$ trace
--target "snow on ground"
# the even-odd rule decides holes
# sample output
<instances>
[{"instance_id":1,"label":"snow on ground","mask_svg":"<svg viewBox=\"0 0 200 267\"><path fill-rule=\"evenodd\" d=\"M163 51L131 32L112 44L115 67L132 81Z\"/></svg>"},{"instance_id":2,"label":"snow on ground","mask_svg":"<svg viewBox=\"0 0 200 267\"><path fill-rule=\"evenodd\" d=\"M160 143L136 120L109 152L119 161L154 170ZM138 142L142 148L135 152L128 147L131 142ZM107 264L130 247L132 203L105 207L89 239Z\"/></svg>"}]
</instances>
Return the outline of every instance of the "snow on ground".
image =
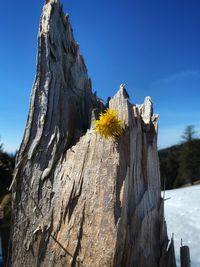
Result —
<instances>
[{"instance_id":1,"label":"snow on ground","mask_svg":"<svg viewBox=\"0 0 200 267\"><path fill-rule=\"evenodd\" d=\"M177 263L178 267L180 266L180 253L181 237L183 241L183 245L189 245L190 249L191 267L200 267L200 185L171 190L167 190L165 193L165 199L169 198L171 199L165 200L165 218L167 222L168 234L169 238L174 234L175 249L176 253Z\"/></svg>"}]
</instances>

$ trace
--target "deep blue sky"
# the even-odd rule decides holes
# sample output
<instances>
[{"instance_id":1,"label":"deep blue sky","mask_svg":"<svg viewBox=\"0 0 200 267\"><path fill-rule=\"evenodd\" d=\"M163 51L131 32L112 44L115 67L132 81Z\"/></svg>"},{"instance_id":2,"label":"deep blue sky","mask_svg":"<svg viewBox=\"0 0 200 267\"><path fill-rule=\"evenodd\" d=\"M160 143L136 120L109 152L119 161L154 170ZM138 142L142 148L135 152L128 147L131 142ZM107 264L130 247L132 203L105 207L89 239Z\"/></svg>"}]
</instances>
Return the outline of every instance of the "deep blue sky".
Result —
<instances>
[{"instance_id":1,"label":"deep blue sky","mask_svg":"<svg viewBox=\"0 0 200 267\"><path fill-rule=\"evenodd\" d=\"M170 0L166 1L156 0L103 0L99 1L83 0L63 0L64 10L69 13L75 37L81 48L81 52L85 59L89 74L93 82L93 90L97 92L98 96L104 99L114 94L121 83L125 83L131 98L131 103L142 103L145 96L151 95L154 105L154 111L160 115L159 132L159 147L164 147L181 141L180 136L186 125L194 124L200 132L200 0ZM37 0L2 0L0 12L0 136L6 150L13 151L19 147L23 134L28 113L30 95L35 73L37 36L40 15L44 1Z\"/></svg>"}]
</instances>

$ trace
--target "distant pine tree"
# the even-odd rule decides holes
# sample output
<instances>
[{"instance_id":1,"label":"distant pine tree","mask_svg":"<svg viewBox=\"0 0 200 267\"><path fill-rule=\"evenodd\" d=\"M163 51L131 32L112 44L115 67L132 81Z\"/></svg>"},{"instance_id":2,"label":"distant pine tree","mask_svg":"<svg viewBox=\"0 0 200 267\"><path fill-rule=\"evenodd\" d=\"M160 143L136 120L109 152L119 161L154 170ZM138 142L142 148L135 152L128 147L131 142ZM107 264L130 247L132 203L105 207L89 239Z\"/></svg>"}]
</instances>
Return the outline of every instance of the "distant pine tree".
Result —
<instances>
[{"instance_id":1,"label":"distant pine tree","mask_svg":"<svg viewBox=\"0 0 200 267\"><path fill-rule=\"evenodd\" d=\"M182 137L184 142L182 148L180 152L179 165L179 169L176 183L175 183L177 186L188 183L193 184L196 180L200 179L200 140L196 138L196 132L194 126L190 125L191 126L187 126Z\"/></svg>"},{"instance_id":2,"label":"distant pine tree","mask_svg":"<svg viewBox=\"0 0 200 267\"><path fill-rule=\"evenodd\" d=\"M183 142L185 143L190 142L195 139L196 133L197 133L195 129L194 125L189 125L188 127L187 125L182 136Z\"/></svg>"},{"instance_id":3,"label":"distant pine tree","mask_svg":"<svg viewBox=\"0 0 200 267\"><path fill-rule=\"evenodd\" d=\"M196 139L196 132L194 126L191 125L186 127L182 137L183 142L179 145L164 149L159 151L160 165L162 187L163 189L164 181L165 179L165 188L167 189L176 188L182 186L186 184L193 184L195 181L200 180L200 139Z\"/></svg>"}]
</instances>

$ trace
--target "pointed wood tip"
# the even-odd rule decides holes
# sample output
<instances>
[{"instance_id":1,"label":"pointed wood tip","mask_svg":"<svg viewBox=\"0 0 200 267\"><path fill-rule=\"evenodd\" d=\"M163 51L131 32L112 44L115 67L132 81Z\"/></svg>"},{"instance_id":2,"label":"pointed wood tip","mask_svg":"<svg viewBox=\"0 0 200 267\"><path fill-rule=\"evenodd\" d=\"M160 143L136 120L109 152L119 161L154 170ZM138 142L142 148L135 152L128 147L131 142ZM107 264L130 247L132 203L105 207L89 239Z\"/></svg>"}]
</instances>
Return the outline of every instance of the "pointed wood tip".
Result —
<instances>
[{"instance_id":1,"label":"pointed wood tip","mask_svg":"<svg viewBox=\"0 0 200 267\"><path fill-rule=\"evenodd\" d=\"M129 99L129 95L126 89L126 85L125 84L121 84L118 91L125 99Z\"/></svg>"},{"instance_id":2,"label":"pointed wood tip","mask_svg":"<svg viewBox=\"0 0 200 267\"><path fill-rule=\"evenodd\" d=\"M56 4L60 5L60 1L58 0L45 0L45 4Z\"/></svg>"}]
</instances>

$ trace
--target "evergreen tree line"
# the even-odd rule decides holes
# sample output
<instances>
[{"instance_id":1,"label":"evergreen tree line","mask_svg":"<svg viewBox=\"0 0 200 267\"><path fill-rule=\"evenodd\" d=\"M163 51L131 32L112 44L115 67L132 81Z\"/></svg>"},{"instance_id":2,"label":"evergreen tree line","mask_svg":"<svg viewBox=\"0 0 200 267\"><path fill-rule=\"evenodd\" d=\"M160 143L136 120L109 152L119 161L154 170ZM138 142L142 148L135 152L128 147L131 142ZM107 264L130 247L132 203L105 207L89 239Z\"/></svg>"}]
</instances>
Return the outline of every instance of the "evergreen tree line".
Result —
<instances>
[{"instance_id":1,"label":"evergreen tree line","mask_svg":"<svg viewBox=\"0 0 200 267\"><path fill-rule=\"evenodd\" d=\"M0 225L0 229L5 225L9 225L10 220L11 206L11 192L8 190L10 186L12 181L12 177L15 163L15 155L9 154L4 151L3 146L4 145L0 144L0 204L2 208L3 206L4 212L4 218L3 223L2 221Z\"/></svg>"},{"instance_id":2,"label":"evergreen tree line","mask_svg":"<svg viewBox=\"0 0 200 267\"><path fill-rule=\"evenodd\" d=\"M1 209L3 209L4 216L2 220L0 220L0 232L2 245L3 253L3 259L5 264L7 260L9 241L10 231L11 211L11 200L12 202L11 192L7 191L12 181L12 176L14 168L15 162L15 155L12 155L5 152L1 143L0 145L0 203Z\"/></svg>"},{"instance_id":3,"label":"evergreen tree line","mask_svg":"<svg viewBox=\"0 0 200 267\"><path fill-rule=\"evenodd\" d=\"M15 161L15 154L9 154L3 150L3 144L0 144L0 200L7 192L8 194L8 189L12 181L12 174L14 169Z\"/></svg>"},{"instance_id":4,"label":"evergreen tree line","mask_svg":"<svg viewBox=\"0 0 200 267\"><path fill-rule=\"evenodd\" d=\"M160 168L162 189L168 189L177 188L189 184L194 185L192 184L200 183L200 139L196 137L196 132L194 126L187 126L182 137L182 143L159 151Z\"/></svg>"}]
</instances>

